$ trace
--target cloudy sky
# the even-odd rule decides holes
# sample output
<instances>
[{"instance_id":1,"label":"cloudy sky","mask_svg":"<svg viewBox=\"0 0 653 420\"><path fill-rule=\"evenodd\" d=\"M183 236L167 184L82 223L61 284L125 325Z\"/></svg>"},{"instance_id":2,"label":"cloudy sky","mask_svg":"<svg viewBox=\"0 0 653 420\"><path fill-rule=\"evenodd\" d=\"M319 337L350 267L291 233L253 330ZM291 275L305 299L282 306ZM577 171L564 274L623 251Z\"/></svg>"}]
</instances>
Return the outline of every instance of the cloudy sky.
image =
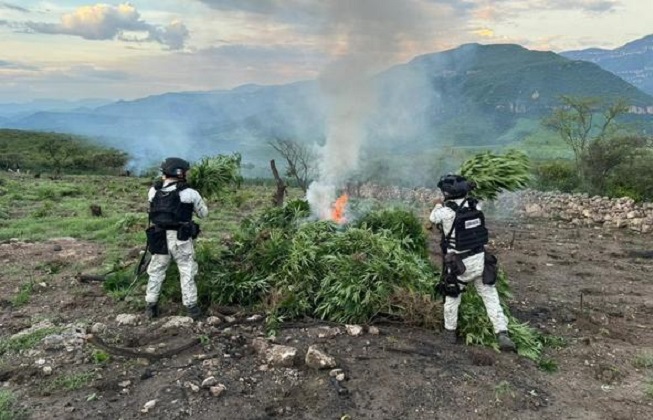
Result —
<instances>
[{"instance_id":1,"label":"cloudy sky","mask_svg":"<svg viewBox=\"0 0 653 420\"><path fill-rule=\"evenodd\" d=\"M24 102L38 98L74 99L89 98L129 99L171 91L226 89L247 83L274 84L318 77L329 64L345 57L362 53L373 56L378 67L404 62L417 55L452 48L464 43L518 43L532 49L560 51L590 47L614 48L653 32L653 0L145 0L93 2L82 0L0 0L0 102Z\"/></svg>"}]
</instances>

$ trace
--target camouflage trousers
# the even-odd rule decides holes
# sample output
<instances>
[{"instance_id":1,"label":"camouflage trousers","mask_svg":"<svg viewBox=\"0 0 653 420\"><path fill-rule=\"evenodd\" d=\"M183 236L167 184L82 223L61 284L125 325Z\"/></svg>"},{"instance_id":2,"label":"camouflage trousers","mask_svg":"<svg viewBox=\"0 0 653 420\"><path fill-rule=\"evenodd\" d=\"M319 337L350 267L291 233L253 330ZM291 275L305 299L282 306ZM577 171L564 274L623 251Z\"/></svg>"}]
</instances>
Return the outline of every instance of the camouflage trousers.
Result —
<instances>
[{"instance_id":1,"label":"camouflage trousers","mask_svg":"<svg viewBox=\"0 0 653 420\"><path fill-rule=\"evenodd\" d=\"M177 231L171 230L166 232L168 251L168 255L153 255L147 270L149 277L147 286L146 299L146 303L157 303L161 289L170 262L174 259L179 270L183 305L187 307L193 306L197 304L197 288L194 279L198 271L198 267L195 260L193 242L192 240L183 241L177 240Z\"/></svg>"},{"instance_id":2,"label":"camouflage trousers","mask_svg":"<svg viewBox=\"0 0 653 420\"><path fill-rule=\"evenodd\" d=\"M483 284L482 279L485 257L485 253L480 253L462 260L466 268L465 273L457 278L466 284L473 283L484 304L489 318L493 325L495 333L502 331L507 331L507 320L500 303L498 292L495 286ZM444 306L444 321L446 330L456 330L458 321L458 313L462 295L456 297L446 296Z\"/></svg>"}]
</instances>

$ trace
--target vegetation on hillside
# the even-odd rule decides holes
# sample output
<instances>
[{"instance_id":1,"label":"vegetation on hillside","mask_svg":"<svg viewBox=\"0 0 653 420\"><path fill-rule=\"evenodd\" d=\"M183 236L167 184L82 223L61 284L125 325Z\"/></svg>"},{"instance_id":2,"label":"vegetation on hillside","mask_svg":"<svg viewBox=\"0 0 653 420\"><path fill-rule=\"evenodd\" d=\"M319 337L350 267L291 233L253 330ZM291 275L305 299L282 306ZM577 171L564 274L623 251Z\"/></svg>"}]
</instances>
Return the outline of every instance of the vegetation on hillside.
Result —
<instances>
[{"instance_id":1,"label":"vegetation on hillside","mask_svg":"<svg viewBox=\"0 0 653 420\"><path fill-rule=\"evenodd\" d=\"M62 172L71 173L97 173L118 174L127 164L129 157L126 152L98 145L90 140L82 137L63 134L14 130L0 129L0 170L12 170L31 171L36 173L49 172L58 177Z\"/></svg>"},{"instance_id":2,"label":"vegetation on hillside","mask_svg":"<svg viewBox=\"0 0 653 420\"><path fill-rule=\"evenodd\" d=\"M573 153L573 160L546 160L535 166L536 186L543 189L558 189L565 192L579 191L594 194L612 196L629 196L637 200L653 200L653 188L650 183L653 179L653 138L617 122L617 118L628 110L623 101L605 104L594 98L562 97L560 106L543 120L543 125L555 132Z\"/></svg>"}]
</instances>

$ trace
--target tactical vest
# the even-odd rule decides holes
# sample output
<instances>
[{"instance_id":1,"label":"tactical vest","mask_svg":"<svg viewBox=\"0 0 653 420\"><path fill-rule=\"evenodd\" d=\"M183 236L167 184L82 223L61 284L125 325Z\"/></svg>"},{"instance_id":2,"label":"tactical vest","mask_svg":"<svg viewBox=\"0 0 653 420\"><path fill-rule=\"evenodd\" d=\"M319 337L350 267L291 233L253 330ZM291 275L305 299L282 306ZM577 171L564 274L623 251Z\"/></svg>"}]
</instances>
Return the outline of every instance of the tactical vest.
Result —
<instances>
[{"instance_id":1,"label":"tactical vest","mask_svg":"<svg viewBox=\"0 0 653 420\"><path fill-rule=\"evenodd\" d=\"M455 218L451 229L445 238L443 238L443 248L452 249L460 252L471 251L480 249L488 243L489 237L488 231L485 225L485 220L483 212L477 209L475 199L466 199L460 206L451 200L444 204L455 212ZM464 206L467 201L468 207Z\"/></svg>"},{"instance_id":2,"label":"tactical vest","mask_svg":"<svg viewBox=\"0 0 653 420\"><path fill-rule=\"evenodd\" d=\"M189 187L183 183L178 183L168 184L166 187L176 184L176 188L171 191L164 191L162 182L154 185L156 192L150 204L149 217L152 224L165 229L177 229L183 224L191 221L193 212L193 203L182 203L180 197L180 192Z\"/></svg>"}]
</instances>

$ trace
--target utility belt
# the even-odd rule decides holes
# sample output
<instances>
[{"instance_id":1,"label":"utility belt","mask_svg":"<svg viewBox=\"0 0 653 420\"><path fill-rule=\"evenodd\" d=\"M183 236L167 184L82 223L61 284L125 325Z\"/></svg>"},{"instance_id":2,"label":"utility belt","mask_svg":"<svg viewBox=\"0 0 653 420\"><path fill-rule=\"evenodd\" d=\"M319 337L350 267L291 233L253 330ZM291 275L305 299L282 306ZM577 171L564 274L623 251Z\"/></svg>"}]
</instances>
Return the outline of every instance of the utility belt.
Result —
<instances>
[{"instance_id":1,"label":"utility belt","mask_svg":"<svg viewBox=\"0 0 653 420\"><path fill-rule=\"evenodd\" d=\"M461 259L465 259L474 255L476 255L485 251L485 247L484 246L480 246L471 250L460 253L447 253L449 254L453 254L458 255Z\"/></svg>"},{"instance_id":2,"label":"utility belt","mask_svg":"<svg viewBox=\"0 0 653 420\"><path fill-rule=\"evenodd\" d=\"M443 264L440 282L436 287L436 291L443 296L458 297L464 290L465 283L457 278L466 272L466 267L463 261L464 259L485 251L484 269L482 275L482 282L486 285L494 285L497 279L498 271L497 265L498 261L495 255L486 252L484 246L481 246L459 254L450 252L444 255Z\"/></svg>"},{"instance_id":3,"label":"utility belt","mask_svg":"<svg viewBox=\"0 0 653 420\"><path fill-rule=\"evenodd\" d=\"M171 230L177 232L177 240L184 241L197 238L201 230L199 224L192 221L177 224L157 225L152 225L146 229L147 242L149 250L153 254L168 255L167 234L166 232Z\"/></svg>"}]
</instances>

